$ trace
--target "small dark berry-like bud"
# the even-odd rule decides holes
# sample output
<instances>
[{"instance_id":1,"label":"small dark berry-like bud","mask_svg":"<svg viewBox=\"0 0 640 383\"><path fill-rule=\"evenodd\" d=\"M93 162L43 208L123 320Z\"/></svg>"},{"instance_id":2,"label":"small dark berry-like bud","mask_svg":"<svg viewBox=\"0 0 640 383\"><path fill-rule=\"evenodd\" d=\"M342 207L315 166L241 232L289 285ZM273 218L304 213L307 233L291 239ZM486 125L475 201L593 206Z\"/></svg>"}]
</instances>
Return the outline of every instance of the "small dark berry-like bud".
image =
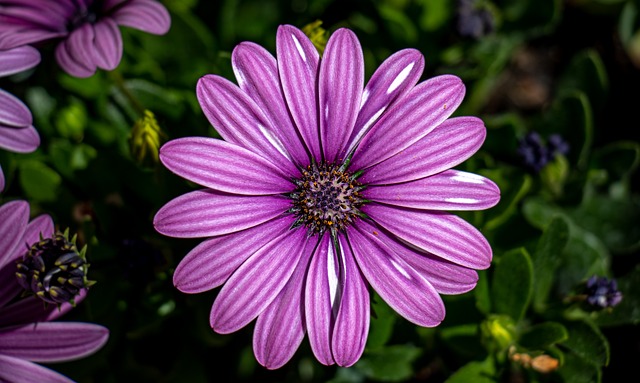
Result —
<instances>
[{"instance_id":1,"label":"small dark berry-like bud","mask_svg":"<svg viewBox=\"0 0 640 383\"><path fill-rule=\"evenodd\" d=\"M75 238L68 239L68 230L63 233L58 232L50 238L43 239L32 245L28 252L17 263L16 277L19 283L28 294L33 294L48 303L59 304L67 302L73 304L75 296L79 294L81 289L90 287L96 282L87 280L88 264L85 257L86 247L79 252L75 243Z\"/></svg>"}]
</instances>

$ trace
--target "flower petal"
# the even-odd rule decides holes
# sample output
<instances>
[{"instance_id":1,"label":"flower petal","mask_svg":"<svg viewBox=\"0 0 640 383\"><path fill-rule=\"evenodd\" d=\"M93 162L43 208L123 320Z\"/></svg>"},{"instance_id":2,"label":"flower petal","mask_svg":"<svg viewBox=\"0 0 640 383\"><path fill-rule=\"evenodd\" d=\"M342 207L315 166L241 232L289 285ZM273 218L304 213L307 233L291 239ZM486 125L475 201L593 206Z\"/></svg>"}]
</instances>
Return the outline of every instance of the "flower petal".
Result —
<instances>
[{"instance_id":1,"label":"flower petal","mask_svg":"<svg viewBox=\"0 0 640 383\"><path fill-rule=\"evenodd\" d=\"M500 191L496 184L484 177L471 173L453 170L450 170L414 181L397 184L381 186L371 186L362 192L364 197L369 200L399 206L419 209L440 210L480 210L489 208L496 205L500 198Z\"/></svg>"},{"instance_id":2,"label":"flower petal","mask_svg":"<svg viewBox=\"0 0 640 383\"><path fill-rule=\"evenodd\" d=\"M467 292L474 288L478 280L478 275L476 271L445 260L432 254L412 248L402 243L392 235L388 234L383 228L371 226L362 226L366 232L375 232L371 239L382 243L386 246L399 257L401 258L428 281L436 290L439 294L459 294Z\"/></svg>"},{"instance_id":3,"label":"flower petal","mask_svg":"<svg viewBox=\"0 0 640 383\"><path fill-rule=\"evenodd\" d=\"M13 28L0 31L0 48L2 50L15 48L37 43L56 38L59 38L67 36L68 32L64 31L53 31L38 29L31 29L28 27L24 27L20 28Z\"/></svg>"},{"instance_id":4,"label":"flower petal","mask_svg":"<svg viewBox=\"0 0 640 383\"><path fill-rule=\"evenodd\" d=\"M458 77L451 75L442 75L423 82L411 90L409 94L393 106L369 131L363 138L354 153L350 168L358 170L374 165L404 150L423 137L448 118L460 104L464 95L464 85Z\"/></svg>"},{"instance_id":5,"label":"flower petal","mask_svg":"<svg viewBox=\"0 0 640 383\"><path fill-rule=\"evenodd\" d=\"M199 80L196 91L198 99L203 111L210 122L225 141L238 145L266 158L285 171L292 175L297 174L297 170L282 143L275 135L270 121L252 99L237 86L226 79L215 75L206 75Z\"/></svg>"},{"instance_id":6,"label":"flower petal","mask_svg":"<svg viewBox=\"0 0 640 383\"><path fill-rule=\"evenodd\" d=\"M5 130L9 128L25 128L32 125L33 121L31 112L25 104L17 98L4 90L0 89L0 130L0 138L1 140Z\"/></svg>"},{"instance_id":7,"label":"flower petal","mask_svg":"<svg viewBox=\"0 0 640 383\"><path fill-rule=\"evenodd\" d=\"M228 234L206 240L189 252L177 267L173 277L174 285L181 291L187 293L198 293L212 289L223 284L232 273L248 258L275 236L279 236L293 224L294 220L292 216L278 218L239 232Z\"/></svg>"},{"instance_id":8,"label":"flower petal","mask_svg":"<svg viewBox=\"0 0 640 383\"><path fill-rule=\"evenodd\" d=\"M331 35L320 63L319 87L320 136L325 161L332 163L341 162L345 159L344 153L348 138L353 130L360 106L364 82L364 62L362 49L358 40L353 32L342 27Z\"/></svg>"},{"instance_id":9,"label":"flower petal","mask_svg":"<svg viewBox=\"0 0 640 383\"><path fill-rule=\"evenodd\" d=\"M279 78L277 61L265 48L250 42L241 42L234 50L232 56L233 69L240 88L258 105L269 119L274 130L295 163L300 167L305 167L311 162L299 133L293 124L286 105Z\"/></svg>"},{"instance_id":10,"label":"flower petal","mask_svg":"<svg viewBox=\"0 0 640 383\"><path fill-rule=\"evenodd\" d=\"M0 307L2 307L7 303L15 298L23 288L17 282L15 274L17 270L15 265L15 261L22 257L33 244L37 243L40 239L40 233L45 237L52 235L54 230L52 218L47 215L42 215L29 222L26 228L21 241L12 253L7 254L8 256L4 262L4 266L0 267L0 281L4 281L0 286Z\"/></svg>"},{"instance_id":11,"label":"flower petal","mask_svg":"<svg viewBox=\"0 0 640 383\"><path fill-rule=\"evenodd\" d=\"M30 153L37 149L40 144L40 138L37 131L32 125L25 128L7 128L0 126L0 148L17 153Z\"/></svg>"},{"instance_id":12,"label":"flower petal","mask_svg":"<svg viewBox=\"0 0 640 383\"><path fill-rule=\"evenodd\" d=\"M304 295L306 326L311 347L314 354L320 363L327 365L335 364L331 350L331 333L333 325L333 307L337 292L339 273L339 264L335 250L329 234L322 237L314 253L309 266Z\"/></svg>"},{"instance_id":13,"label":"flower petal","mask_svg":"<svg viewBox=\"0 0 640 383\"><path fill-rule=\"evenodd\" d=\"M68 74L80 78L84 78L92 76L95 72L97 68L94 62L92 52L94 35L93 28L88 24L85 25L75 30L63 41L58 44L55 51L55 56L58 63Z\"/></svg>"},{"instance_id":14,"label":"flower petal","mask_svg":"<svg viewBox=\"0 0 640 383\"><path fill-rule=\"evenodd\" d=\"M0 353L0 365L3 367L0 370L0 381L4 382L19 383L32 383L36 382L59 383L75 383L74 381L58 373L46 368L25 360L4 355Z\"/></svg>"},{"instance_id":15,"label":"flower petal","mask_svg":"<svg viewBox=\"0 0 640 383\"><path fill-rule=\"evenodd\" d=\"M210 316L211 327L217 332L223 334L234 332L245 326L259 315L276 297L287 283L305 253L309 239L305 230L295 230L286 232L263 247L254 254L236 270L226 283L218 295L213 305Z\"/></svg>"},{"instance_id":16,"label":"flower petal","mask_svg":"<svg viewBox=\"0 0 640 383\"><path fill-rule=\"evenodd\" d=\"M411 322L420 326L431 327L437 326L444 318L445 314L444 305L440 296L430 283L399 257L394 254L383 242L375 239L377 232L374 227L360 220L357 226L348 228L347 235L357 263L364 276L375 291L399 314Z\"/></svg>"},{"instance_id":17,"label":"flower petal","mask_svg":"<svg viewBox=\"0 0 640 383\"><path fill-rule=\"evenodd\" d=\"M43 322L14 326L0 329L0 353L11 356L36 362L56 362L76 360L92 354L101 348L107 341L109 332L106 328L95 324L72 322Z\"/></svg>"},{"instance_id":18,"label":"flower petal","mask_svg":"<svg viewBox=\"0 0 640 383\"><path fill-rule=\"evenodd\" d=\"M343 287L332 336L331 346L334 359L339 366L348 367L357 362L364 350L368 334L370 315L370 303L367 285L364 280L356 263L348 242L341 234L339 240L343 263L342 282Z\"/></svg>"},{"instance_id":19,"label":"flower petal","mask_svg":"<svg viewBox=\"0 0 640 383\"><path fill-rule=\"evenodd\" d=\"M4 51L0 51L0 77L3 77L18 73L34 67L40 62L40 55L38 50L30 46L22 46L16 48ZM2 101L0 105L4 104Z\"/></svg>"},{"instance_id":20,"label":"flower petal","mask_svg":"<svg viewBox=\"0 0 640 383\"><path fill-rule=\"evenodd\" d=\"M207 189L188 193L174 199L162 207L154 217L154 225L157 231L168 236L185 238L206 237L228 234L255 226L267 221L287 211L291 205L288 199L277 196L240 196Z\"/></svg>"},{"instance_id":21,"label":"flower petal","mask_svg":"<svg viewBox=\"0 0 640 383\"><path fill-rule=\"evenodd\" d=\"M259 363L269 369L278 369L289 361L303 340L305 331L302 300L304 291L304 283L309 262L312 248L304 252L294 272L284 288L267 308L259 315L254 329L253 344L254 353Z\"/></svg>"},{"instance_id":22,"label":"flower petal","mask_svg":"<svg viewBox=\"0 0 640 383\"><path fill-rule=\"evenodd\" d=\"M1 166L0 167L0 191L1 193L4 189L5 185L5 179Z\"/></svg>"},{"instance_id":23,"label":"flower petal","mask_svg":"<svg viewBox=\"0 0 640 383\"><path fill-rule=\"evenodd\" d=\"M384 61L378 68L367 83L362 96L362 103L354 129L349 140L349 145L345 154L350 152L363 136L379 119L384 112L395 102L413 88L420 78L424 67L424 57L420 52L414 49L405 49L395 53Z\"/></svg>"},{"instance_id":24,"label":"flower petal","mask_svg":"<svg viewBox=\"0 0 640 383\"><path fill-rule=\"evenodd\" d=\"M4 307L0 307L0 327L35 322L43 322L55 320L68 312L86 298L87 290L83 289L74 299L76 305L74 306L67 302L60 305L60 308L56 305L44 305L42 300L33 296L26 297Z\"/></svg>"},{"instance_id":25,"label":"flower petal","mask_svg":"<svg viewBox=\"0 0 640 383\"><path fill-rule=\"evenodd\" d=\"M117 25L113 19L109 18L104 18L93 25L95 37L93 43L93 58L94 62L99 68L107 70L112 70L117 67L121 60L123 52L123 45L121 33Z\"/></svg>"},{"instance_id":26,"label":"flower petal","mask_svg":"<svg viewBox=\"0 0 640 383\"><path fill-rule=\"evenodd\" d=\"M317 105L317 88L316 84L320 61L318 51L302 31L290 25L281 25L278 29L276 41L278 68L282 87L289 111L312 157L316 159L322 158L318 128Z\"/></svg>"},{"instance_id":27,"label":"flower petal","mask_svg":"<svg viewBox=\"0 0 640 383\"><path fill-rule=\"evenodd\" d=\"M362 211L383 227L404 241L423 250L460 265L475 269L485 269L489 267L492 257L492 250L484 236L474 227L462 219L450 213L399 208L378 204L368 204L362 208Z\"/></svg>"},{"instance_id":28,"label":"flower petal","mask_svg":"<svg viewBox=\"0 0 640 383\"><path fill-rule=\"evenodd\" d=\"M20 241L22 239L27 226L29 215L29 204L25 201L18 200L8 202L0 206L0 235L0 269L11 261L13 253L17 247L21 245Z\"/></svg>"},{"instance_id":29,"label":"flower petal","mask_svg":"<svg viewBox=\"0 0 640 383\"><path fill-rule=\"evenodd\" d=\"M168 11L160 2L153 0L133 0L128 2L123 6L117 9L112 16L115 21L120 25L126 26L149 33L158 35L162 35L168 32L171 24L171 19Z\"/></svg>"},{"instance_id":30,"label":"flower petal","mask_svg":"<svg viewBox=\"0 0 640 383\"><path fill-rule=\"evenodd\" d=\"M473 155L481 146L486 136L486 129L482 121L475 117L456 117L445 121L424 137L403 151L388 159L373 166L365 171L359 180L366 184L386 184L410 181L426 177L448 169L461 163Z\"/></svg>"},{"instance_id":31,"label":"flower petal","mask_svg":"<svg viewBox=\"0 0 640 383\"><path fill-rule=\"evenodd\" d=\"M200 185L225 192L246 195L256 195L279 194L293 191L294 185L285 174L269 161L248 150L236 145L217 139L202 137L187 137L169 141L160 150L160 159L167 168L176 174Z\"/></svg>"}]
</instances>

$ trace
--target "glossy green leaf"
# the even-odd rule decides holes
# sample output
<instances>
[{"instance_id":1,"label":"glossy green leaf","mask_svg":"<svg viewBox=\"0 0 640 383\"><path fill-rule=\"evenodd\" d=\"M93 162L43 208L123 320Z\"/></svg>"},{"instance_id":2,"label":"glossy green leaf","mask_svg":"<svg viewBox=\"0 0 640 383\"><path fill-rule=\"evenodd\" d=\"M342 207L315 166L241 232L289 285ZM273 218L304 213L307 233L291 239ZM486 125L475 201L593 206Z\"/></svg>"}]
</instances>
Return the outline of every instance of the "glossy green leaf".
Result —
<instances>
[{"instance_id":1,"label":"glossy green leaf","mask_svg":"<svg viewBox=\"0 0 640 383\"><path fill-rule=\"evenodd\" d=\"M565 341L568 337L567 329L562 324L555 322L545 322L531 327L522 333L518 342L519 345L531 350L536 350L545 349L557 343Z\"/></svg>"},{"instance_id":2,"label":"glossy green leaf","mask_svg":"<svg viewBox=\"0 0 640 383\"><path fill-rule=\"evenodd\" d=\"M571 353L565 353L565 360L562 366L558 369L557 374L561 377L563 382L568 383L600 383L602 377L602 373L600 368Z\"/></svg>"},{"instance_id":3,"label":"glossy green leaf","mask_svg":"<svg viewBox=\"0 0 640 383\"><path fill-rule=\"evenodd\" d=\"M20 164L19 173L19 180L21 185L28 197L38 202L52 202L56 200L62 180L60 175L55 171L40 161L34 160L28 160Z\"/></svg>"},{"instance_id":4,"label":"glossy green leaf","mask_svg":"<svg viewBox=\"0 0 640 383\"><path fill-rule=\"evenodd\" d=\"M372 312L373 314L370 320L370 327L366 347L369 349L373 349L384 346L392 335L393 327L397 317L397 315L383 300L376 295L374 300L372 299Z\"/></svg>"},{"instance_id":5,"label":"glossy green leaf","mask_svg":"<svg viewBox=\"0 0 640 383\"><path fill-rule=\"evenodd\" d=\"M479 362L474 361L467 364L462 367L446 380L445 383L495 383L498 381L495 377L495 368L493 362L489 359Z\"/></svg>"},{"instance_id":6,"label":"glossy green leaf","mask_svg":"<svg viewBox=\"0 0 640 383\"><path fill-rule=\"evenodd\" d=\"M573 353L589 363L597 367L606 366L609 362L609 346L608 342L597 327L590 323L581 321L569 323L566 325L569 335L568 339L561 345L569 350Z\"/></svg>"},{"instance_id":7,"label":"glossy green leaf","mask_svg":"<svg viewBox=\"0 0 640 383\"><path fill-rule=\"evenodd\" d=\"M355 367L361 371L365 376L379 381L392 382L396 382L404 380L413 375L413 370L412 365L413 361L419 357L422 352L420 348L409 345L395 345L364 352L364 356L356 363Z\"/></svg>"},{"instance_id":8,"label":"glossy green leaf","mask_svg":"<svg viewBox=\"0 0 640 383\"><path fill-rule=\"evenodd\" d=\"M493 308L494 313L509 315L516 322L521 320L530 303L533 289L533 268L530 256L524 247L510 251L500 256L499 260L496 265L491 284Z\"/></svg>"},{"instance_id":9,"label":"glossy green leaf","mask_svg":"<svg viewBox=\"0 0 640 383\"><path fill-rule=\"evenodd\" d=\"M563 251L568 240L569 232L569 226L565 218L559 215L553 217L546 227L538 243L535 251L532 256L533 272L534 277L533 282L534 287L533 300L534 309L539 312L544 310L546 301L553 284L556 269L561 264Z\"/></svg>"}]
</instances>

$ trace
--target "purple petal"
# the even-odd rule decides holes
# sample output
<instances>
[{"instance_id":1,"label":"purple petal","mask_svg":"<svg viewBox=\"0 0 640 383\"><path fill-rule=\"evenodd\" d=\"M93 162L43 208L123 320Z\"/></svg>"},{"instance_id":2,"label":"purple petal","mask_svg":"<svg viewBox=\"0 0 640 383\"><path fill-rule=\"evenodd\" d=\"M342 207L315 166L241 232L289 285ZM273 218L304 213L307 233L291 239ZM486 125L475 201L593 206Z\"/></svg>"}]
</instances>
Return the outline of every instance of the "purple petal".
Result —
<instances>
[{"instance_id":1,"label":"purple petal","mask_svg":"<svg viewBox=\"0 0 640 383\"><path fill-rule=\"evenodd\" d=\"M362 97L362 103L354 129L349 140L348 150L343 155L348 154L362 137L379 119L384 112L395 102L413 88L420 78L424 67L424 57L420 52L414 49L404 49L393 54L380 65L366 85Z\"/></svg>"},{"instance_id":2,"label":"purple petal","mask_svg":"<svg viewBox=\"0 0 640 383\"><path fill-rule=\"evenodd\" d=\"M37 149L40 144L40 138L37 131L32 125L25 128L7 128L0 126L0 148L17 153L30 153Z\"/></svg>"},{"instance_id":3,"label":"purple petal","mask_svg":"<svg viewBox=\"0 0 640 383\"><path fill-rule=\"evenodd\" d=\"M8 254L4 261L4 266L0 268L0 281L4 281L0 286L0 307L2 307L15 298L22 289L22 288L17 282L15 274L17 269L14 262L23 256L33 244L37 243L40 239L40 233L45 237L52 235L54 230L52 218L47 215L41 215L30 222L27 226L23 235L22 239L14 249L13 252Z\"/></svg>"},{"instance_id":4,"label":"purple petal","mask_svg":"<svg viewBox=\"0 0 640 383\"><path fill-rule=\"evenodd\" d=\"M464 85L458 77L450 75L442 75L423 82L414 88L388 111L369 131L363 138L354 153L351 168L359 170L376 164L404 150L423 137L444 121L452 114L462 101L465 91Z\"/></svg>"},{"instance_id":5,"label":"purple petal","mask_svg":"<svg viewBox=\"0 0 640 383\"><path fill-rule=\"evenodd\" d=\"M262 110L269 119L277 135L295 163L300 167L306 167L310 162L309 157L289 114L283 95L279 78L277 63L275 59L267 50L256 44L248 42L241 42L234 50L232 56L233 69L240 87Z\"/></svg>"},{"instance_id":6,"label":"purple petal","mask_svg":"<svg viewBox=\"0 0 640 383\"><path fill-rule=\"evenodd\" d=\"M171 24L171 18L166 8L160 2L153 0L132 0L113 13L112 18L120 25L126 26L149 33L158 35L162 35L168 32Z\"/></svg>"},{"instance_id":7,"label":"purple petal","mask_svg":"<svg viewBox=\"0 0 640 383\"><path fill-rule=\"evenodd\" d=\"M375 291L399 314L411 322L420 326L431 327L436 326L444 319L445 313L444 305L440 296L430 283L402 259L394 254L384 243L371 239L378 233L374 228L363 221L359 221L357 227L351 227L346 230L357 263L364 276Z\"/></svg>"},{"instance_id":8,"label":"purple petal","mask_svg":"<svg viewBox=\"0 0 640 383\"><path fill-rule=\"evenodd\" d=\"M0 130L0 141L5 130L9 128L25 128L32 125L33 121L31 113L26 105L17 98L4 90L0 89Z\"/></svg>"},{"instance_id":9,"label":"purple petal","mask_svg":"<svg viewBox=\"0 0 640 383\"><path fill-rule=\"evenodd\" d=\"M160 159L167 168L176 174L191 181L206 187L226 192L245 195L263 195L284 193L293 191L294 185L284 173L269 161L248 150L236 145L217 139L201 137L187 137L169 141L160 150Z\"/></svg>"},{"instance_id":10,"label":"purple petal","mask_svg":"<svg viewBox=\"0 0 640 383\"><path fill-rule=\"evenodd\" d=\"M415 180L439 173L463 162L476 152L481 146L486 136L486 129L481 119L473 117L456 117L445 121L424 137L403 151L388 159L366 170L359 180L366 184L383 184L396 183Z\"/></svg>"},{"instance_id":11,"label":"purple petal","mask_svg":"<svg viewBox=\"0 0 640 383\"><path fill-rule=\"evenodd\" d=\"M471 173L453 170L450 170L414 181L397 184L381 186L371 186L363 191L363 195L366 199L393 205L418 209L441 210L480 210L489 208L497 204L500 198L500 191L496 184L484 177Z\"/></svg>"},{"instance_id":12,"label":"purple petal","mask_svg":"<svg viewBox=\"0 0 640 383\"><path fill-rule=\"evenodd\" d=\"M368 204L362 208L362 211L383 227L404 241L423 250L465 267L476 269L485 269L490 266L492 251L490 246L482 234L474 227L462 219L449 213L398 208L376 204Z\"/></svg>"},{"instance_id":13,"label":"purple petal","mask_svg":"<svg viewBox=\"0 0 640 383\"><path fill-rule=\"evenodd\" d=\"M369 293L365 282L356 263L346 238L339 236L343 263L342 280L342 292L332 337L332 350L334 359L339 366L348 367L357 362L364 350L369 329L370 309Z\"/></svg>"},{"instance_id":14,"label":"purple petal","mask_svg":"<svg viewBox=\"0 0 640 383\"><path fill-rule=\"evenodd\" d=\"M25 360L4 355L0 352L0 366L3 366L0 370L0 381L4 382L19 383L32 383L36 382L59 383L75 383L75 382L60 374L51 370Z\"/></svg>"},{"instance_id":15,"label":"purple petal","mask_svg":"<svg viewBox=\"0 0 640 383\"><path fill-rule=\"evenodd\" d=\"M320 64L319 90L320 134L325 161L332 163L343 162L345 158L344 154L347 141L353 130L360 106L364 82L364 60L361 46L356 36L352 31L342 28L333 33L328 42Z\"/></svg>"},{"instance_id":16,"label":"purple petal","mask_svg":"<svg viewBox=\"0 0 640 383\"><path fill-rule=\"evenodd\" d=\"M245 230L209 239L203 242L188 253L178 266L173 277L174 285L181 291L187 293L198 293L212 289L223 284L232 273L248 258L275 236L279 236L291 227L294 221L291 215L275 219Z\"/></svg>"},{"instance_id":17,"label":"purple petal","mask_svg":"<svg viewBox=\"0 0 640 383\"><path fill-rule=\"evenodd\" d=\"M45 306L42 300L34 296L30 296L19 300L4 307L0 307L0 327L35 322L41 322L52 321L62 316L75 307L68 303L64 303L59 306L49 304ZM76 306L86 298L87 290L83 289L74 299Z\"/></svg>"},{"instance_id":18,"label":"purple petal","mask_svg":"<svg viewBox=\"0 0 640 383\"><path fill-rule=\"evenodd\" d=\"M370 241L382 243L411 266L414 270L423 276L436 290L439 294L459 294L467 292L474 288L478 279L478 275L476 271L445 260L430 253L423 252L399 242L397 238L387 234L385 230L363 222L362 226L364 235L369 235Z\"/></svg>"},{"instance_id":19,"label":"purple petal","mask_svg":"<svg viewBox=\"0 0 640 383\"><path fill-rule=\"evenodd\" d=\"M0 51L0 78L21 72L36 66L40 61L40 55L37 49L29 46L23 46L5 51ZM4 105L4 102L0 101L0 105Z\"/></svg>"},{"instance_id":20,"label":"purple petal","mask_svg":"<svg viewBox=\"0 0 640 383\"><path fill-rule=\"evenodd\" d=\"M259 363L269 369L278 369L289 361L303 340L305 331L302 300L304 291L304 282L312 251L310 247L308 251L303 251L302 257L287 284L269 306L259 315L254 329L253 344L254 353Z\"/></svg>"},{"instance_id":21,"label":"purple petal","mask_svg":"<svg viewBox=\"0 0 640 383\"><path fill-rule=\"evenodd\" d=\"M331 238L328 234L323 236L314 252L307 275L305 290L305 310L306 326L311 347L314 354L320 363L327 365L335 364L331 349L331 332L333 325L333 307L338 287L339 271L339 264L334 247L331 243Z\"/></svg>"},{"instance_id":22,"label":"purple petal","mask_svg":"<svg viewBox=\"0 0 640 383\"><path fill-rule=\"evenodd\" d=\"M93 42L93 59L97 67L107 70L112 70L117 67L121 60L123 52L123 45L120 31L115 21L110 18L105 18L93 25L95 38Z\"/></svg>"},{"instance_id":23,"label":"purple petal","mask_svg":"<svg viewBox=\"0 0 640 383\"><path fill-rule=\"evenodd\" d=\"M37 29L31 29L28 27L27 27L16 30L16 28L4 31L0 31L0 49L5 50L20 47L45 41L56 38L59 38L67 36L68 32L64 31L53 31Z\"/></svg>"},{"instance_id":24,"label":"purple petal","mask_svg":"<svg viewBox=\"0 0 640 383\"><path fill-rule=\"evenodd\" d=\"M5 185L5 179L1 166L0 167L0 191L1 193L4 189Z\"/></svg>"},{"instance_id":25,"label":"purple petal","mask_svg":"<svg viewBox=\"0 0 640 383\"><path fill-rule=\"evenodd\" d=\"M232 233L255 226L272 219L288 210L291 206L289 199L276 196L242 196L224 193L208 189L188 193L174 199L162 207L154 217L154 225L157 231L167 236L186 238L208 237Z\"/></svg>"},{"instance_id":26,"label":"purple petal","mask_svg":"<svg viewBox=\"0 0 640 383\"><path fill-rule=\"evenodd\" d=\"M287 283L306 251L310 251L307 247L309 239L305 230L294 230L285 232L263 247L254 254L236 270L226 283L218 295L211 310L210 321L211 326L216 332L224 334L233 332L245 326L259 315L275 298Z\"/></svg>"},{"instance_id":27,"label":"purple petal","mask_svg":"<svg viewBox=\"0 0 640 383\"><path fill-rule=\"evenodd\" d=\"M13 253L17 247L21 245L20 242L23 236L27 226L29 215L29 205L26 201L16 200L4 204L0 206L0 269L12 260Z\"/></svg>"},{"instance_id":28,"label":"purple petal","mask_svg":"<svg viewBox=\"0 0 640 383\"><path fill-rule=\"evenodd\" d=\"M198 99L203 111L216 130L226 141L240 146L261 155L280 167L284 171L292 175L298 174L297 170L281 142L274 134L274 130L270 121L252 99L239 88L228 80L214 75L206 75L199 80L196 91Z\"/></svg>"},{"instance_id":29,"label":"purple petal","mask_svg":"<svg viewBox=\"0 0 640 383\"><path fill-rule=\"evenodd\" d=\"M70 75L80 78L91 77L95 72L97 67L94 61L93 45L94 35L94 30L90 24L84 24L69 35L66 40L62 41L56 48L55 54L58 64Z\"/></svg>"},{"instance_id":30,"label":"purple petal","mask_svg":"<svg viewBox=\"0 0 640 383\"><path fill-rule=\"evenodd\" d=\"M302 31L290 25L281 25L278 29L276 42L278 66L282 86L289 110L296 125L313 159L321 159L320 139L318 128L317 105L317 91L316 84L319 67L319 54L315 47Z\"/></svg>"},{"instance_id":31,"label":"purple petal","mask_svg":"<svg viewBox=\"0 0 640 383\"><path fill-rule=\"evenodd\" d=\"M67 322L41 322L4 328L0 330L0 353L6 355L37 362L58 362L75 360L93 354L105 344L110 332L102 326L87 323Z\"/></svg>"}]
</instances>

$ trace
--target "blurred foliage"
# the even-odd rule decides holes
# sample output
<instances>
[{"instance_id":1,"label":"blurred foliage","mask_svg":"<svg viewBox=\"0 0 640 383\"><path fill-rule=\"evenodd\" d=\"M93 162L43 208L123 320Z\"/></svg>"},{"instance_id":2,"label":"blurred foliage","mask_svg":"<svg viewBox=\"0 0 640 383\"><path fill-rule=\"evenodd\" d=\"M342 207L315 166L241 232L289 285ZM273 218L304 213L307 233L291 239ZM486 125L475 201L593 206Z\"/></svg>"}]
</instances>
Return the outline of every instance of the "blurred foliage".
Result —
<instances>
[{"instance_id":1,"label":"blurred foliage","mask_svg":"<svg viewBox=\"0 0 640 383\"><path fill-rule=\"evenodd\" d=\"M111 332L109 344L88 359L53 366L81 382L351 382L386 381L467 383L516 382L619 382L634 374L635 359L640 353L640 224L640 200L637 168L640 161L640 143L636 140L638 98L632 94L640 87L640 0L472 0L491 16L492 28L480 36L464 37L460 32L462 22L477 22L477 14L462 14L455 1L441 0L163 0L172 15L172 28L166 36L154 36L123 27L124 56L117 70L78 80L65 74L56 66L52 49L44 48L42 64L29 73L3 80L1 86L22 98L30 106L43 142L36 152L25 155L1 152L0 159L8 183L1 202L17 198L29 199L34 213L50 213L59 227L76 229L80 241L87 244L95 285L86 301L64 319L85 320L107 325ZM448 317L435 329L418 328L396 315L379 297L373 297L371 327L365 354L351 369L321 366L313 356L306 340L291 361L280 370L270 372L257 364L251 352L251 326L231 335L218 335L209 328L208 313L217 291L190 296L179 293L171 283L173 269L197 241L172 239L157 234L150 223L155 212L170 199L193 188L157 163L157 147L164 140L187 136L217 136L199 108L194 87L199 77L212 72L234 80L230 59L235 44L250 39L274 52L277 25L285 23L301 27L319 19L328 34L341 26L353 29L363 45L367 77L392 53L407 46L419 49L427 58L424 78L452 72L464 79L467 95L456 115L480 115L489 130L482 150L459 168L486 175L500 186L503 198L495 209L463 215L489 238L495 253L491 269L481 272L476 290L460 296L444 296ZM559 133L570 145L570 152L548 163L539 173L530 172L517 154L518 141L531 130L545 137ZM581 288L592 275L616 277L624 300L617 307L598 311L586 306ZM324 30L315 30L321 43Z\"/></svg>"}]
</instances>

